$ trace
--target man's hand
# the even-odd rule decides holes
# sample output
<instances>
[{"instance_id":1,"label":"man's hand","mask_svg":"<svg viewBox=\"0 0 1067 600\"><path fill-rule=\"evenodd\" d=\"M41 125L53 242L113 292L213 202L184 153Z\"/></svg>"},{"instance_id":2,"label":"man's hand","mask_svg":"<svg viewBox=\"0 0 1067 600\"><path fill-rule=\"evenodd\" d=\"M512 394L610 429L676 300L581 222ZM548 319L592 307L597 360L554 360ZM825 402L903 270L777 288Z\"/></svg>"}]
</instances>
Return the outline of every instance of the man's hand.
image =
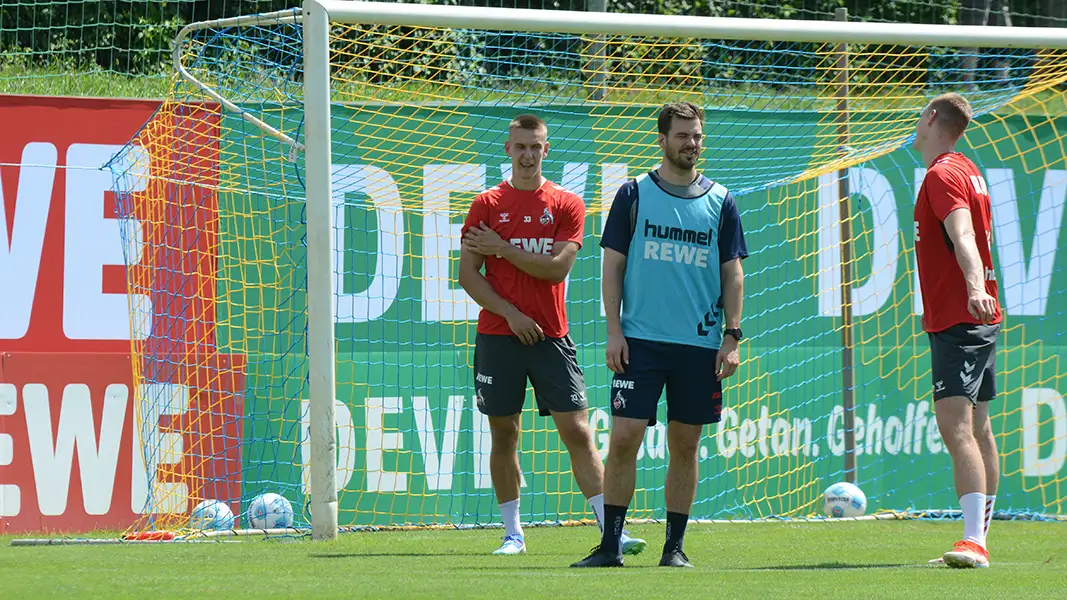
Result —
<instances>
[{"instance_id":1,"label":"man's hand","mask_svg":"<svg viewBox=\"0 0 1067 600\"><path fill-rule=\"evenodd\" d=\"M499 235L483 222L480 222L479 226L469 228L465 234L462 241L463 247L477 254L484 256L489 256L494 255L499 257L512 246L503 240Z\"/></svg>"},{"instance_id":2,"label":"man's hand","mask_svg":"<svg viewBox=\"0 0 1067 600\"><path fill-rule=\"evenodd\" d=\"M606 363L609 369L616 373L623 373L629 361L629 354L628 345L622 333L620 332L613 334L609 332L606 353Z\"/></svg>"},{"instance_id":3,"label":"man's hand","mask_svg":"<svg viewBox=\"0 0 1067 600\"><path fill-rule=\"evenodd\" d=\"M541 327L530 317L517 310L513 310L506 318L508 324L512 331L520 340L524 345L533 345L545 339L544 333Z\"/></svg>"},{"instance_id":4,"label":"man's hand","mask_svg":"<svg viewBox=\"0 0 1067 600\"><path fill-rule=\"evenodd\" d=\"M968 312L982 323L986 324L992 321L995 317L997 309L997 300L986 292L984 289L973 290L969 295L967 305Z\"/></svg>"},{"instance_id":5,"label":"man's hand","mask_svg":"<svg viewBox=\"0 0 1067 600\"><path fill-rule=\"evenodd\" d=\"M729 377L735 372L739 364L738 342L732 335L727 335L723 337L722 344L716 356L715 372L718 380L720 381Z\"/></svg>"}]
</instances>

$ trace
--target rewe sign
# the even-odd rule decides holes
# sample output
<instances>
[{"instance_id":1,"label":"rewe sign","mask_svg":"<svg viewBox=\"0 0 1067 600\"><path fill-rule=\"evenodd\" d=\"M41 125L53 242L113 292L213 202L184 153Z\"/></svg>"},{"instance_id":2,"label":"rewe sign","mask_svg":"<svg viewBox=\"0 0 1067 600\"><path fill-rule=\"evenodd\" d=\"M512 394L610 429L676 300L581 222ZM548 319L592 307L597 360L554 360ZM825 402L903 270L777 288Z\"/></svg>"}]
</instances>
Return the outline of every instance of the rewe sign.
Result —
<instances>
[{"instance_id":1,"label":"rewe sign","mask_svg":"<svg viewBox=\"0 0 1067 600\"><path fill-rule=\"evenodd\" d=\"M163 379L145 379L134 388L130 350L131 339L143 338L152 330L174 332L156 357L163 362L193 344L213 341L213 294L215 273L214 240L208 235L182 237L173 224L141 222L133 218L117 218L111 171L102 168L160 107L147 102L19 97L0 99L0 115L5 131L0 140L0 413L0 531L82 531L99 528L123 529L148 510L184 512L191 501L204 497L235 498L240 496L240 450L244 360L240 356L210 355L196 374L176 369ZM125 261L164 264L191 274L178 288L152 289L156 295L128 293ZM184 215L206 222L202 213L213 213L210 193L187 184L179 197L190 199ZM161 169L179 158L158 148L132 155L141 169ZM198 144L204 170L215 169L217 144ZM146 178L133 180L134 202L141 202ZM210 119L189 134L211 138ZM189 381L212 381L210 391L188 387ZM131 327L130 306L145 319ZM166 234L178 244L151 243ZM190 324L187 314L203 317ZM153 372L147 363L141 374Z\"/></svg>"},{"instance_id":2,"label":"rewe sign","mask_svg":"<svg viewBox=\"0 0 1067 600\"><path fill-rule=\"evenodd\" d=\"M114 353L22 353L4 355L0 371L0 514L10 531L65 531L103 528L122 529L147 512L185 512L191 499L240 497L240 452L242 403L239 396L244 384L240 377L218 377L218 372L240 371L240 366L225 361L197 377L184 377L180 380L214 381L211 390L196 390L180 383L146 383L138 390L140 419L136 422L130 355Z\"/></svg>"}]
</instances>

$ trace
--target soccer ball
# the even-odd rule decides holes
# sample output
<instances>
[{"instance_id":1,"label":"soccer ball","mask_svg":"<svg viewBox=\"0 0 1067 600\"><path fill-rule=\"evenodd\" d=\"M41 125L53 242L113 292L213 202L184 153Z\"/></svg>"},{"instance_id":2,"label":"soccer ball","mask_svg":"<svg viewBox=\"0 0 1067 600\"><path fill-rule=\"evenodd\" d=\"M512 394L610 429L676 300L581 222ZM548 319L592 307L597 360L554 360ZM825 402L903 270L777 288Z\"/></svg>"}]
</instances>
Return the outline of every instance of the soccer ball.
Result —
<instances>
[{"instance_id":1,"label":"soccer ball","mask_svg":"<svg viewBox=\"0 0 1067 600\"><path fill-rule=\"evenodd\" d=\"M832 485L824 491L824 513L828 516L836 518L848 517L852 518L862 516L865 512L867 504L866 496L858 486L845 482L840 482Z\"/></svg>"},{"instance_id":2,"label":"soccer ball","mask_svg":"<svg viewBox=\"0 0 1067 600\"><path fill-rule=\"evenodd\" d=\"M265 493L254 498L250 505L247 513L250 526L255 529L275 529L292 527L294 515L291 503L284 497L275 493Z\"/></svg>"},{"instance_id":3,"label":"soccer ball","mask_svg":"<svg viewBox=\"0 0 1067 600\"><path fill-rule=\"evenodd\" d=\"M190 528L197 530L227 530L232 529L234 521L233 513L227 504L217 500L205 500L198 504L193 510L190 516Z\"/></svg>"}]
</instances>

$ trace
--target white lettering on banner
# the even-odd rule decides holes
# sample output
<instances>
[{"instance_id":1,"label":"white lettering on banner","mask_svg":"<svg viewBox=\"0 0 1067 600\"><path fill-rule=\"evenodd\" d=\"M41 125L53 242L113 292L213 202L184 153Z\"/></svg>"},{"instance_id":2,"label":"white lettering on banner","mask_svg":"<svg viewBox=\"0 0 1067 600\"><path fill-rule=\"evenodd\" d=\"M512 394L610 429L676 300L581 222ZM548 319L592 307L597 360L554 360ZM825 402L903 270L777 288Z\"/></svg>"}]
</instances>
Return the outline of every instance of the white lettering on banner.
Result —
<instances>
[{"instance_id":1,"label":"white lettering on banner","mask_svg":"<svg viewBox=\"0 0 1067 600\"><path fill-rule=\"evenodd\" d=\"M140 385L140 400L141 420L134 423L133 436L131 495L131 510L135 513L180 513L186 510L190 490L187 483L161 481L158 476L159 465L177 465L181 463L184 453L183 435L180 431L160 431L160 419L165 416L181 416L189 410L190 400L190 391L187 385L167 383L149 383Z\"/></svg>"},{"instance_id":2,"label":"white lettering on banner","mask_svg":"<svg viewBox=\"0 0 1067 600\"><path fill-rule=\"evenodd\" d=\"M871 206L873 235L870 276L853 272L854 281L866 281L852 290L853 314L859 316L877 313L891 296L898 269L899 243L899 227L896 208L896 199L889 181L875 169L868 167L856 167L848 169L848 178L852 195L863 195ZM819 224L819 258L818 265L819 313L823 316L841 316L841 247L838 178L835 172L818 176Z\"/></svg>"},{"instance_id":3,"label":"white lettering on banner","mask_svg":"<svg viewBox=\"0 0 1067 600\"><path fill-rule=\"evenodd\" d=\"M758 454L768 456L789 454L795 456L801 454L818 456L818 448L813 442L811 420L795 418L791 420L786 417L776 417L772 420L768 406L760 406L758 419L740 419L737 410L733 408L724 408L716 439L718 453L725 458L729 458L739 453L748 459Z\"/></svg>"},{"instance_id":4,"label":"white lettering on banner","mask_svg":"<svg viewBox=\"0 0 1067 600\"><path fill-rule=\"evenodd\" d=\"M423 232L423 294L422 321L439 322L468 321L477 319L480 308L458 284L452 277L451 261L457 261L460 248L462 223L452 223L451 195L456 192L477 193L485 189L486 172L485 165L465 164L429 164L423 168L424 189L423 194L424 225Z\"/></svg>"},{"instance_id":5,"label":"white lettering on banner","mask_svg":"<svg viewBox=\"0 0 1067 600\"><path fill-rule=\"evenodd\" d=\"M357 444L355 427L349 407L344 403L335 399L334 406L336 445L337 452L336 457L335 486L337 490L343 490L348 484L357 468L356 453ZM306 399L301 399L301 463L302 487L305 494L311 494L311 432L310 401Z\"/></svg>"},{"instance_id":6,"label":"white lettering on banner","mask_svg":"<svg viewBox=\"0 0 1067 600\"><path fill-rule=\"evenodd\" d=\"M18 485L0 483L0 518L18 516L21 510L21 491ZM15 385L8 383L0 383L0 416L9 416L14 415L17 407L17 390ZM0 433L0 467L11 465L14 460L13 435Z\"/></svg>"},{"instance_id":7,"label":"white lettering on banner","mask_svg":"<svg viewBox=\"0 0 1067 600\"><path fill-rule=\"evenodd\" d=\"M998 252L1001 288L1007 313L1011 315L1026 315L1041 316L1046 314L1050 288L1067 193L1067 170L1050 169L1045 172L1028 261L1024 252L1013 169L988 169L986 173L989 181L996 243Z\"/></svg>"},{"instance_id":8,"label":"white lettering on banner","mask_svg":"<svg viewBox=\"0 0 1067 600\"><path fill-rule=\"evenodd\" d=\"M411 398L417 436L421 449L427 488L435 491L452 489L454 480L454 466L459 433L463 428L464 413L469 412L473 418L472 437L472 450L475 456L471 471L476 489L492 489L492 483L489 465L492 443L487 417L476 409L476 398L472 397L468 408L466 397L450 395L444 422L440 450L438 450L436 433L428 398L416 396ZM403 397L367 397L366 402L366 492L403 492L408 490L407 473L384 471L384 452L404 451L404 435L398 427L385 427L384 415L400 415L403 408ZM520 474L520 486L526 487L526 479ZM304 464L309 466L310 454L304 457ZM357 444L351 443L348 447L355 448ZM339 439L339 444L347 443ZM338 489L343 489L339 482Z\"/></svg>"},{"instance_id":9,"label":"white lettering on banner","mask_svg":"<svg viewBox=\"0 0 1067 600\"><path fill-rule=\"evenodd\" d=\"M884 421L878 417L876 405L872 402L868 407L866 420L858 414L855 417L855 429L856 455L885 453L895 455L901 452L905 454L923 454L923 441L927 453L939 453L945 450L936 423L936 418L930 410L928 402L908 403L903 421L893 415ZM844 454L844 411L839 405L832 412L828 427L828 438L832 453L839 456Z\"/></svg>"},{"instance_id":10,"label":"white lettering on banner","mask_svg":"<svg viewBox=\"0 0 1067 600\"><path fill-rule=\"evenodd\" d=\"M23 149L13 216L10 221L11 234L9 239L9 220L2 182L0 178L0 291L0 339L20 339L28 332L37 285L48 214L51 202L57 159L57 149L52 143L28 143Z\"/></svg>"},{"instance_id":11,"label":"white lettering on banner","mask_svg":"<svg viewBox=\"0 0 1067 600\"><path fill-rule=\"evenodd\" d=\"M562 187L572 192L581 198L584 203L587 183L589 166L588 163L575 163L571 162L564 165L563 174L560 183Z\"/></svg>"},{"instance_id":12,"label":"white lettering on banner","mask_svg":"<svg viewBox=\"0 0 1067 600\"><path fill-rule=\"evenodd\" d=\"M417 433L420 444L428 490L450 490L453 486L453 475L458 436L465 400L465 396L449 396L448 407L443 430L441 450L438 454L435 429L427 397L416 396L412 398Z\"/></svg>"},{"instance_id":13,"label":"white lettering on banner","mask_svg":"<svg viewBox=\"0 0 1067 600\"><path fill-rule=\"evenodd\" d=\"M1025 388L1022 392L1022 468L1024 476L1035 477L1057 477L1067 461L1067 404L1061 394L1051 388ZM1051 435L1040 436L1042 428L1051 430ZM1042 412L1048 412L1049 416L1043 419ZM1048 410L1043 411L1042 406Z\"/></svg>"},{"instance_id":14,"label":"white lettering on banner","mask_svg":"<svg viewBox=\"0 0 1067 600\"><path fill-rule=\"evenodd\" d=\"M75 447L77 448L83 499L85 512L90 515L105 515L110 508L129 388L121 384L112 384L106 387L98 441L89 388L84 384L68 384L63 391L57 430L53 437L52 421L48 388L42 384L31 383L23 386L23 404L40 514L47 516L63 515L66 510Z\"/></svg>"},{"instance_id":15,"label":"white lettering on banner","mask_svg":"<svg viewBox=\"0 0 1067 600\"><path fill-rule=\"evenodd\" d=\"M603 234L607 218L615 197L619 189L628 180L628 165L624 163L606 163L601 165L601 181L599 235ZM599 302L600 308L600 316L606 316L602 295ZM600 254L602 264L604 251L601 247Z\"/></svg>"},{"instance_id":16,"label":"white lettering on banner","mask_svg":"<svg viewBox=\"0 0 1067 600\"><path fill-rule=\"evenodd\" d=\"M396 299L402 278L406 233L401 197L395 182L385 169L363 165L332 165L332 205L334 209L334 227L333 231L334 263L335 317L336 322L353 323L372 321L382 317ZM345 264L345 196L362 192L370 197L376 213L378 228L377 251L372 281L366 290L356 293L345 293L344 278L349 271Z\"/></svg>"},{"instance_id":17,"label":"white lettering on banner","mask_svg":"<svg viewBox=\"0 0 1067 600\"><path fill-rule=\"evenodd\" d=\"M102 167L124 146L93 144L71 144L66 153L66 210L64 226L63 332L69 339L122 340L131 338L131 322L151 324L151 299L146 295L137 294L131 297L124 293L104 293L103 288L103 267L119 266L140 261L145 240L143 228L139 221L129 218L118 219L104 213L105 194L110 193L114 184L111 170ZM125 179L131 193L146 190L149 159L143 148L133 147L129 155L131 176ZM139 327L136 332L143 338L149 334L148 327ZM124 253L120 228L124 229L128 243ZM131 320L131 305L136 316Z\"/></svg>"},{"instance_id":18,"label":"white lettering on banner","mask_svg":"<svg viewBox=\"0 0 1067 600\"><path fill-rule=\"evenodd\" d=\"M402 397L368 397L365 406L366 421L366 492L401 492L407 490L407 474L402 472L384 471L384 451L399 451L404 449L403 436L396 427L390 427L391 431L386 432L384 424L384 415L398 415L402 409Z\"/></svg>"},{"instance_id":19,"label":"white lettering on banner","mask_svg":"<svg viewBox=\"0 0 1067 600\"><path fill-rule=\"evenodd\" d=\"M779 456L819 456L821 447L815 438L813 419L792 417L787 414L771 415L769 406L759 406L757 418L741 418L736 408L724 407L716 438L719 455L727 459L739 455L744 458ZM869 404L864 418L857 414L855 418L856 454L902 454L938 453L944 450L934 416L930 411L928 402L913 402L906 405L904 417L892 415L884 419L878 416L876 403ZM825 439L831 453L836 456L844 455L844 412L838 405L830 412Z\"/></svg>"},{"instance_id":20,"label":"white lettering on banner","mask_svg":"<svg viewBox=\"0 0 1067 600\"><path fill-rule=\"evenodd\" d=\"M589 167L588 163L566 163L564 167L563 174L560 185L564 188L574 193L585 202ZM569 282L571 273L569 270L563 282L564 286L564 296L566 299L568 293L571 289Z\"/></svg>"},{"instance_id":21,"label":"white lettering on banner","mask_svg":"<svg viewBox=\"0 0 1067 600\"><path fill-rule=\"evenodd\" d=\"M491 433L489 428L488 417L480 412L477 408L477 397L472 398L471 412L473 419L473 435L472 448L474 453L473 468L474 484L476 489L493 489L490 468L490 459L492 447Z\"/></svg>"},{"instance_id":22,"label":"white lettering on banner","mask_svg":"<svg viewBox=\"0 0 1067 600\"><path fill-rule=\"evenodd\" d=\"M589 412L590 414L590 425L595 437L597 452L600 459L604 460L608 454L610 439L610 432L611 418L608 412L600 408L591 408Z\"/></svg>"},{"instance_id":23,"label":"white lettering on banner","mask_svg":"<svg viewBox=\"0 0 1067 600\"><path fill-rule=\"evenodd\" d=\"M93 412L91 390L85 383L72 383L65 385L59 402L50 402L49 387L38 383L29 383L22 386L21 393L29 450L29 463L32 469L40 515L59 516L67 513L74 454L76 449L84 512L89 515L106 515L111 513L117 466L130 393L127 384L113 383L105 387L98 428ZM171 384L148 384L142 388L143 425L134 424L131 451L133 465L131 483L131 509L134 513L157 512L184 512L188 499L187 483L162 483L157 480L157 467L162 464L178 465L182 458L182 433L178 432L162 434L159 430L159 418L164 415L181 415L189 403L186 386ZM17 516L21 508L21 491L17 485L0 485L0 516ZM18 390L14 384L0 384L0 416L14 415L18 402ZM13 461L10 435L0 433L0 467ZM53 406L59 410L58 418L53 418ZM153 490L147 489L151 479Z\"/></svg>"}]
</instances>

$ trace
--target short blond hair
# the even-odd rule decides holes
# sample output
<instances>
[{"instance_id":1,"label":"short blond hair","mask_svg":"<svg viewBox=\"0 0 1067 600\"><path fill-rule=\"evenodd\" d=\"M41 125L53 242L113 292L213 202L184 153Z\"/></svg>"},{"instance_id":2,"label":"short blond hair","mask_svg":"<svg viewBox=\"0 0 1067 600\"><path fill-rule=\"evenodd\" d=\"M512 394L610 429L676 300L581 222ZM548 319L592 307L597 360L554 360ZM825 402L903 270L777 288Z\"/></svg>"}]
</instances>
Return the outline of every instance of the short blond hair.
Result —
<instances>
[{"instance_id":1,"label":"short blond hair","mask_svg":"<svg viewBox=\"0 0 1067 600\"><path fill-rule=\"evenodd\" d=\"M972 119L973 112L969 102L961 95L957 93L947 93L935 97L929 104L929 108L936 112L944 130L956 138L961 137Z\"/></svg>"},{"instance_id":2,"label":"short blond hair","mask_svg":"<svg viewBox=\"0 0 1067 600\"><path fill-rule=\"evenodd\" d=\"M547 133L547 125L544 120L536 115L529 113L517 115L510 123L509 130L518 129L522 129L534 131L543 130Z\"/></svg>"}]
</instances>

